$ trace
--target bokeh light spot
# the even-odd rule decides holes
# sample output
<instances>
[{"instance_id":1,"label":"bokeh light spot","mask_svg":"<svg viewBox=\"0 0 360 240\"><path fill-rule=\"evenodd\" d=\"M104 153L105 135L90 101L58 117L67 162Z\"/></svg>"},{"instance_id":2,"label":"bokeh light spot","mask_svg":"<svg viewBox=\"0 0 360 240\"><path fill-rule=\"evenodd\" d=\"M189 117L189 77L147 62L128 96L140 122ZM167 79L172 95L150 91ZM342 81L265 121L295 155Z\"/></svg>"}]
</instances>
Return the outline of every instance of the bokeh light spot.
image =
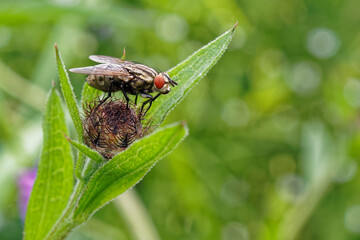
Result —
<instances>
[{"instance_id":1,"label":"bokeh light spot","mask_svg":"<svg viewBox=\"0 0 360 240\"><path fill-rule=\"evenodd\" d=\"M351 78L349 79L348 80L346 84L345 84L343 93L346 100L351 106L356 108L360 106L360 81L357 79Z\"/></svg>"},{"instance_id":2,"label":"bokeh light spot","mask_svg":"<svg viewBox=\"0 0 360 240\"><path fill-rule=\"evenodd\" d=\"M357 170L357 163L353 160L349 160L345 163L344 163L342 167L338 170L336 175L334 177L334 181L336 182L343 183L349 181L354 177Z\"/></svg>"},{"instance_id":3,"label":"bokeh light spot","mask_svg":"<svg viewBox=\"0 0 360 240\"><path fill-rule=\"evenodd\" d=\"M247 228L242 224L238 222L229 222L222 230L222 240L248 240L249 238L249 234Z\"/></svg>"},{"instance_id":4,"label":"bokeh light spot","mask_svg":"<svg viewBox=\"0 0 360 240\"><path fill-rule=\"evenodd\" d=\"M22 148L24 151L24 153L28 155L37 154L39 150L40 146L42 142L42 131L40 121L36 123L23 130L21 137ZM31 141L28 140L31 139Z\"/></svg>"},{"instance_id":5,"label":"bokeh light spot","mask_svg":"<svg viewBox=\"0 0 360 240\"><path fill-rule=\"evenodd\" d=\"M337 36L332 30L325 28L315 28L308 34L307 43L307 47L309 52L316 57L322 59L329 58L333 56L337 53L340 43L340 42Z\"/></svg>"},{"instance_id":6,"label":"bokeh light spot","mask_svg":"<svg viewBox=\"0 0 360 240\"><path fill-rule=\"evenodd\" d=\"M2 26L0 26L0 48L3 48L4 47L10 42L11 38L11 31L8 27Z\"/></svg>"},{"instance_id":7,"label":"bokeh light spot","mask_svg":"<svg viewBox=\"0 0 360 240\"><path fill-rule=\"evenodd\" d=\"M162 16L157 20L156 28L156 31L159 37L163 39L164 41L173 43L178 42L182 40L187 36L188 28L188 24L186 20L182 17L178 15L173 14L170 14Z\"/></svg>"},{"instance_id":8,"label":"bokeh light spot","mask_svg":"<svg viewBox=\"0 0 360 240\"><path fill-rule=\"evenodd\" d=\"M282 199L283 199L288 202L297 202L303 195L305 191L305 184L302 178L294 174L287 174L278 178L276 185L277 191Z\"/></svg>"},{"instance_id":9,"label":"bokeh light spot","mask_svg":"<svg viewBox=\"0 0 360 240\"><path fill-rule=\"evenodd\" d=\"M247 182L243 180L239 180L239 179L232 177L231 177L226 180L221 189L221 198L230 205L233 206L237 206L242 205L245 201L248 195L250 188Z\"/></svg>"},{"instance_id":10,"label":"bokeh light spot","mask_svg":"<svg viewBox=\"0 0 360 240\"><path fill-rule=\"evenodd\" d=\"M347 230L354 233L360 233L360 220L359 222L360 216L360 205L355 205L348 208L347 209L345 213L345 216L344 223Z\"/></svg>"},{"instance_id":11,"label":"bokeh light spot","mask_svg":"<svg viewBox=\"0 0 360 240\"><path fill-rule=\"evenodd\" d=\"M320 68L316 64L308 62L299 62L291 67L287 79L286 77L286 82L291 89L296 93L302 96L308 96L314 93L320 84L321 80L321 72Z\"/></svg>"},{"instance_id":12,"label":"bokeh light spot","mask_svg":"<svg viewBox=\"0 0 360 240\"><path fill-rule=\"evenodd\" d=\"M222 112L221 116L224 122L228 124L230 126L245 126L248 122L250 119L251 113L246 103L240 99L231 99L226 102Z\"/></svg>"}]
</instances>

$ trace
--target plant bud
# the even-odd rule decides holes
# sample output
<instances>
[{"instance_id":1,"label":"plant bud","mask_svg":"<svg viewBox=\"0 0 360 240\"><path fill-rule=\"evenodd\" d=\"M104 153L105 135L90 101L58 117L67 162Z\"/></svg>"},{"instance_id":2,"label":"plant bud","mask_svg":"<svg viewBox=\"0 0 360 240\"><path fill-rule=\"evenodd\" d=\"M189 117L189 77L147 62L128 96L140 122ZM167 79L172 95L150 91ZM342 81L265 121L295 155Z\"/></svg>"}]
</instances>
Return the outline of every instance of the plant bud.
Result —
<instances>
[{"instance_id":1,"label":"plant bud","mask_svg":"<svg viewBox=\"0 0 360 240\"><path fill-rule=\"evenodd\" d=\"M102 102L97 99L85 106L84 109L85 117L83 121L84 131L84 141L86 145L100 153L104 158L109 159L126 148L137 139L142 137L144 133L141 118L133 109L134 106L129 103L129 108L124 100L112 100L112 99Z\"/></svg>"}]
</instances>

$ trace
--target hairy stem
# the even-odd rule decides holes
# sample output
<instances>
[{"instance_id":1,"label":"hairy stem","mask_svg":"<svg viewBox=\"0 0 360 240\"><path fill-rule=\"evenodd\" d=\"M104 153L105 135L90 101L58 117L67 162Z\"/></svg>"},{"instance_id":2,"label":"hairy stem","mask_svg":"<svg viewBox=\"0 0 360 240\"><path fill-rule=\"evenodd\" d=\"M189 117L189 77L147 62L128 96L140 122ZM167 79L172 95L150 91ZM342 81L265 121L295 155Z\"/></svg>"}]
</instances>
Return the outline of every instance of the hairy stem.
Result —
<instances>
[{"instance_id":1,"label":"hairy stem","mask_svg":"<svg viewBox=\"0 0 360 240\"><path fill-rule=\"evenodd\" d=\"M46 240L60 240L65 239L65 238L76 226L76 225L73 220L73 213L77 204L79 198L85 186L84 182L79 180L75 186L74 191L69 201L69 203L63 213L45 239Z\"/></svg>"}]
</instances>

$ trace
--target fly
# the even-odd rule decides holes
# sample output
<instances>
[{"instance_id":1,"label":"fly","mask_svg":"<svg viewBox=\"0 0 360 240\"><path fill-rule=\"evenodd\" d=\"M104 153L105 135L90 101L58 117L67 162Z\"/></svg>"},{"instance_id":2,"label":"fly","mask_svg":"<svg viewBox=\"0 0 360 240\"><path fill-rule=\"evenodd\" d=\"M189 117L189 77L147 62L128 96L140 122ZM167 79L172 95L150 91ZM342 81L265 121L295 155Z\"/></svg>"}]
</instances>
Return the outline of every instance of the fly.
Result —
<instances>
[{"instance_id":1,"label":"fly","mask_svg":"<svg viewBox=\"0 0 360 240\"><path fill-rule=\"evenodd\" d=\"M149 99L143 102L140 113L142 113L144 107L148 102L149 105L145 113L150 109L152 102L158 98L162 94L166 94L170 92L172 87L178 84L175 81L170 79L169 75L165 72L159 72L145 65L124 60L125 52L124 50L123 58L119 58L100 55L94 55L88 56L91 60L100 64L94 66L75 68L68 70L75 73L86 74L88 75L86 79L89 85L97 89L108 93L108 97L105 98L104 101L110 97L112 92L122 91L123 94L127 102L127 107L130 100L127 94L136 95L135 102L136 105L138 95L144 98L148 98ZM159 93L154 96L149 94L155 92Z\"/></svg>"}]
</instances>

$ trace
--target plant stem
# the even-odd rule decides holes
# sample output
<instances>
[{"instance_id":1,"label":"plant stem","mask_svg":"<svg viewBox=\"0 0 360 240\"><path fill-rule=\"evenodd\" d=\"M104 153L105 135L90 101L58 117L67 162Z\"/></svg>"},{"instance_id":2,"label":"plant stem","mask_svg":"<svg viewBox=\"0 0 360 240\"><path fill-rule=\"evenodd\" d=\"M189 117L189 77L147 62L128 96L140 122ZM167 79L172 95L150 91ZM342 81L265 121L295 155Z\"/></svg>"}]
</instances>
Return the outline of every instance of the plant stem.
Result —
<instances>
[{"instance_id":1,"label":"plant stem","mask_svg":"<svg viewBox=\"0 0 360 240\"><path fill-rule=\"evenodd\" d=\"M73 220L72 216L76 206L79 198L85 185L83 181L78 181L75 186L74 189L73 195L72 195L66 208L61 216L48 234L45 239L46 240L60 240L65 239L66 236L70 233L72 229L76 227L76 225Z\"/></svg>"},{"instance_id":2,"label":"plant stem","mask_svg":"<svg viewBox=\"0 0 360 240\"><path fill-rule=\"evenodd\" d=\"M78 168L78 172L84 173L85 179L82 178L78 180L76 184L72 195L66 208L61 216L48 234L45 240L60 240L65 239L68 234L77 226L80 224L75 222L74 223L73 214L74 210L77 205L79 198L85 186L86 181L94 172L100 165L89 159L87 161L83 154L79 154L79 158L80 164L77 164L76 168Z\"/></svg>"},{"instance_id":3,"label":"plant stem","mask_svg":"<svg viewBox=\"0 0 360 240\"><path fill-rule=\"evenodd\" d=\"M60 224L57 224L45 239L57 240L62 240L66 238L66 237L71 231L75 226L74 225L71 218L66 218L68 219L62 219L64 220L58 223Z\"/></svg>"},{"instance_id":4,"label":"plant stem","mask_svg":"<svg viewBox=\"0 0 360 240\"><path fill-rule=\"evenodd\" d=\"M86 161L86 157L79 151L78 156L78 160L76 164L75 171L75 175L79 181L82 181L82 175L83 169L85 165Z\"/></svg>"},{"instance_id":5,"label":"plant stem","mask_svg":"<svg viewBox=\"0 0 360 240\"><path fill-rule=\"evenodd\" d=\"M88 181L89 179L94 173L94 172L102 165L90 159L89 158L85 164L85 167L83 171L83 179L84 181Z\"/></svg>"},{"instance_id":6,"label":"plant stem","mask_svg":"<svg viewBox=\"0 0 360 240\"><path fill-rule=\"evenodd\" d=\"M146 209L141 200L134 189L131 189L122 194L121 197L117 198L114 203L119 212L125 220L126 224L132 235L133 239L142 240L160 240L160 237L154 224Z\"/></svg>"}]
</instances>

